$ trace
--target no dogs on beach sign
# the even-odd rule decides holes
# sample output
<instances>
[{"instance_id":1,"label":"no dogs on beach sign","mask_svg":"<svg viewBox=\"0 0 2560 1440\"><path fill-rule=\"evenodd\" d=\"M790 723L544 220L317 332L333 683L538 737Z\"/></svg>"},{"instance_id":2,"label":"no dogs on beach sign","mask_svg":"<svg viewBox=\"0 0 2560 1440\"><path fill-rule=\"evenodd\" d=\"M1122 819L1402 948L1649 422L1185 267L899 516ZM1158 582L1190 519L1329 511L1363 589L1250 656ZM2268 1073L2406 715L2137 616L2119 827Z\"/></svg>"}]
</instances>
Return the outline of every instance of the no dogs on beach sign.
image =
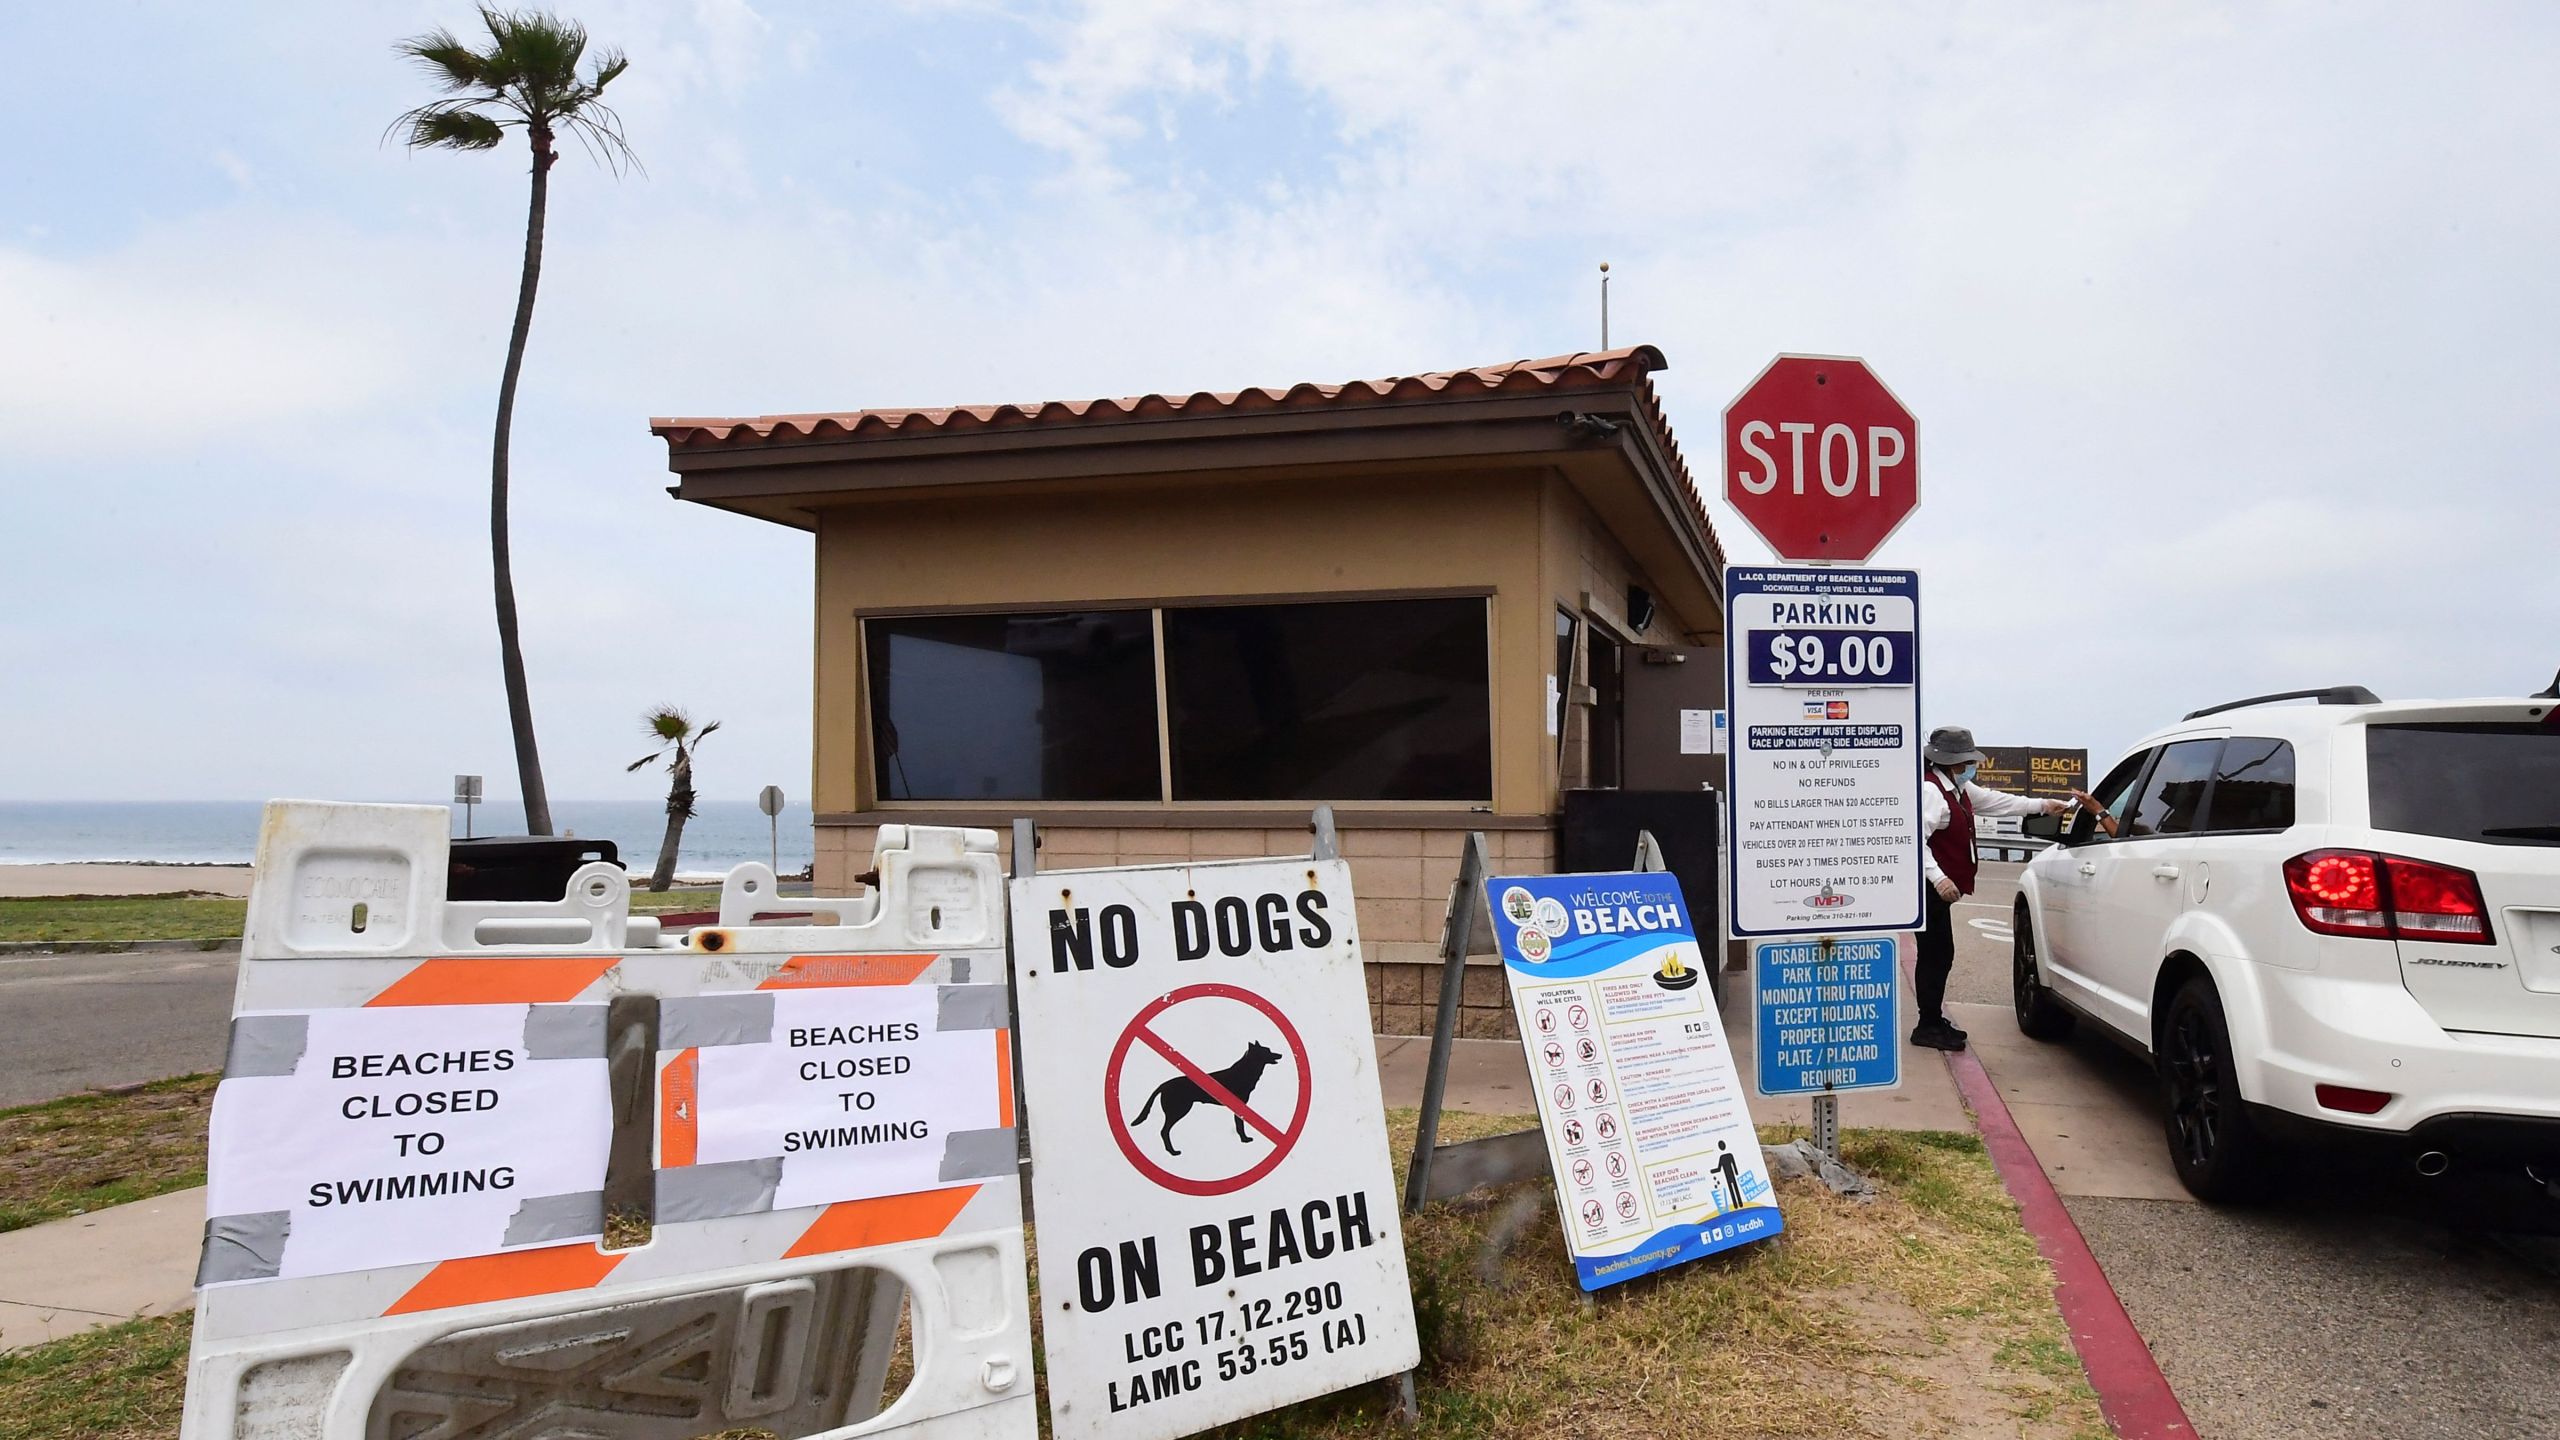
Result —
<instances>
[{"instance_id":1,"label":"no dogs on beach sign","mask_svg":"<svg viewBox=\"0 0 2560 1440\"><path fill-rule=\"evenodd\" d=\"M1414 1367L1418 1354L1347 868L1341 861L1288 860L1041 873L1012 883L1012 924L1053 1434L1129 1440L1177 1436Z\"/></svg>"}]
</instances>

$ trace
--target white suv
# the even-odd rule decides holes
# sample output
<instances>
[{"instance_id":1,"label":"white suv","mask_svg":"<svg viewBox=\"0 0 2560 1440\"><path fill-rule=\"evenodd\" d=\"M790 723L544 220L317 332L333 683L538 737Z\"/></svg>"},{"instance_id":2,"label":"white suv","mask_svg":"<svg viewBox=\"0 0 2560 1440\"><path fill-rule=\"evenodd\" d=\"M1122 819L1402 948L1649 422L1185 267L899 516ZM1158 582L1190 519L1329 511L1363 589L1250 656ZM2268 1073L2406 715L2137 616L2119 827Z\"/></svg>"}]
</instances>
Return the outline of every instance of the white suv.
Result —
<instances>
[{"instance_id":1,"label":"white suv","mask_svg":"<svg viewBox=\"0 0 2560 1440\"><path fill-rule=\"evenodd\" d=\"M2187 1189L2207 1200L2246 1198L2264 1188L2284 1143L2357 1131L2404 1147L2422 1174L2455 1166L2523 1167L2560 1199L2560 699L2385 703L2351 688L2263 697L2197 712L2145 740L2092 789L2098 804L2027 866L2016 907L2013 981L2019 1029L2035 1039L2061 1039L2084 1017L2152 1057L2163 1082L2171 1156Z\"/></svg>"}]
</instances>

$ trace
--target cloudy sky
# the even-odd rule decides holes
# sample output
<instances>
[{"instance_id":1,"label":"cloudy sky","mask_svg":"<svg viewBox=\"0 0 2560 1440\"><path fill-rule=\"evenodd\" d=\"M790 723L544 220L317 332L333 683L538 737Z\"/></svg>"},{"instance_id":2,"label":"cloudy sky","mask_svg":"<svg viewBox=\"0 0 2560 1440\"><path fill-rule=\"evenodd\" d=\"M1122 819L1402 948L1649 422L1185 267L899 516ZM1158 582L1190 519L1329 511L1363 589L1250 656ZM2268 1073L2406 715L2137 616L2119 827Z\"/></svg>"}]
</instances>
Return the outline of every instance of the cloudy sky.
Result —
<instances>
[{"instance_id":1,"label":"cloudy sky","mask_svg":"<svg viewBox=\"0 0 2560 1440\"><path fill-rule=\"evenodd\" d=\"M573 153L556 175L546 276L516 428L516 562L539 726L554 796L649 799L635 716L662 699L729 722L705 760L706 789L806 788L809 623L806 537L673 502L647 416L1074 397L1407 373L1594 347L1594 265L1615 267L1615 338L1663 348L1665 402L1710 495L1720 408L1777 351L1863 354L1922 418L1928 503L1877 559L1925 572L1930 715L2002 740L2114 747L2195 705L2260 690L2354 681L2394 696L2525 692L2560 668L2550 457L2560 452L2560 12L2542 5L1994 6L1421 3L767 4L586 0L570 11L634 58L614 93L647 173L616 179ZM252 7L109 3L0 10L0 53L116 56L115 66L14 66L0 113L0 656L15 722L0 798L436 798L457 769L513 789L487 589L485 449L522 235L521 153L412 155L381 142L385 122L428 92L390 53L399 36L471 18L463 3L268 3ZM1711 498L1734 558L1765 553Z\"/></svg>"}]
</instances>

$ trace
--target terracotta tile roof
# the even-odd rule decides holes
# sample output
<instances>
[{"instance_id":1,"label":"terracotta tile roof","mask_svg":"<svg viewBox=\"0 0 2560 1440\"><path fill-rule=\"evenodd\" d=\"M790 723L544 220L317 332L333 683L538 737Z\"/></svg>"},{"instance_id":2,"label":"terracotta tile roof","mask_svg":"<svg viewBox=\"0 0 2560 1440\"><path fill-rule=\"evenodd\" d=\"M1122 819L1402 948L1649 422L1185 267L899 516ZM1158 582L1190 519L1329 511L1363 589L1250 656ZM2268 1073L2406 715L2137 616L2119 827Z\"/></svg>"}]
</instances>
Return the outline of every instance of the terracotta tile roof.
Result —
<instances>
[{"instance_id":1,"label":"terracotta tile roof","mask_svg":"<svg viewBox=\"0 0 2560 1440\"><path fill-rule=\"evenodd\" d=\"M1648 375L1668 363L1656 347L1642 345L1434 373L1324 385L1304 382L1282 389L1259 387L1233 392L1200 392L1178 397L1159 393L1089 401L881 409L742 417L664 417L651 419L651 431L675 452L747 448L791 443L902 438L1024 428L1072 426L1405 404L1548 391L1635 388L1694 517L1716 554L1722 551Z\"/></svg>"}]
</instances>

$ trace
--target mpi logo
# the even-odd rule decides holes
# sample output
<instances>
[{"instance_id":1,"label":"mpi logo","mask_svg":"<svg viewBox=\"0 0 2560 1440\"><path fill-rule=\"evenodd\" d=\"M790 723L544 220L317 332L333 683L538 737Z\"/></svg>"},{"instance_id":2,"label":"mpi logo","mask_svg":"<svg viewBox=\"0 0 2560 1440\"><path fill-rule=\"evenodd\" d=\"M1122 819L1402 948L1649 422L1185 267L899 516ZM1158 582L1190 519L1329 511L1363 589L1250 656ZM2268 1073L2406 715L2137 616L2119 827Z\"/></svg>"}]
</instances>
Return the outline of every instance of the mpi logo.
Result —
<instances>
[{"instance_id":1,"label":"mpi logo","mask_svg":"<svg viewBox=\"0 0 2560 1440\"><path fill-rule=\"evenodd\" d=\"M1827 882L1818 893L1806 899L1805 903L1809 908L1826 909L1835 908L1849 904L1852 898L1849 894L1837 891Z\"/></svg>"}]
</instances>

